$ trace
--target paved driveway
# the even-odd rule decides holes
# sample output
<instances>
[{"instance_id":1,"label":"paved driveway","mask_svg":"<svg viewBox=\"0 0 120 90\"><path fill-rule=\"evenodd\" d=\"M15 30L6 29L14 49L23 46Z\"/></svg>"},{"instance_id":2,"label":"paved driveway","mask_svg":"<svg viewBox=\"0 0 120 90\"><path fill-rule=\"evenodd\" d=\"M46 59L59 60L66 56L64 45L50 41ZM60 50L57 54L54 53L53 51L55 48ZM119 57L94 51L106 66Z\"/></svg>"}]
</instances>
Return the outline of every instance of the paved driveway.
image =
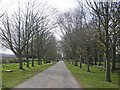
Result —
<instances>
[{"instance_id":1,"label":"paved driveway","mask_svg":"<svg viewBox=\"0 0 120 90\"><path fill-rule=\"evenodd\" d=\"M79 84L77 82L68 69L63 61L59 61L58 63L46 70L38 74L27 80L15 87L16 88L80 88Z\"/></svg>"}]
</instances>

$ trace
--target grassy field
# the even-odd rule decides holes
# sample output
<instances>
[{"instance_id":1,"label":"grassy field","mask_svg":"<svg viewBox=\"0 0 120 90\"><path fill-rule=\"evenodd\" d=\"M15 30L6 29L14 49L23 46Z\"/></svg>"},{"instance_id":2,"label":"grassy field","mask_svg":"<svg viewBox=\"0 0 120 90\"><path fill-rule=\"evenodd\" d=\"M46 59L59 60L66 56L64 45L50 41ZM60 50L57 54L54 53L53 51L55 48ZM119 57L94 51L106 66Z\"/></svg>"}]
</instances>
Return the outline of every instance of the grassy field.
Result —
<instances>
[{"instance_id":1,"label":"grassy field","mask_svg":"<svg viewBox=\"0 0 120 90\"><path fill-rule=\"evenodd\" d=\"M2 87L2 64L0 64L0 90ZM1 58L0 61L1 63Z\"/></svg>"},{"instance_id":2,"label":"grassy field","mask_svg":"<svg viewBox=\"0 0 120 90\"><path fill-rule=\"evenodd\" d=\"M26 68L26 65L24 65L24 69L26 70L22 70L18 69L18 64L14 63L11 64L7 64L3 66L5 67L1 69L3 70L2 74L2 88L12 88L16 86L18 84L29 78L34 75L37 74L37 73L42 71L48 68L54 64L47 64L37 65L37 63L35 63L35 67ZM5 72L5 70L10 70L9 69L14 71L12 72ZM30 65L31 67L31 64Z\"/></svg>"},{"instance_id":3,"label":"grassy field","mask_svg":"<svg viewBox=\"0 0 120 90\"><path fill-rule=\"evenodd\" d=\"M66 64L69 69L73 75L83 88L118 88L118 73L112 73L111 76L112 82L108 83L110 82L105 82L105 71L97 67L91 67L91 72L87 72L86 69L86 65L84 64L82 69L80 69L80 68L67 63L68 64Z\"/></svg>"}]
</instances>

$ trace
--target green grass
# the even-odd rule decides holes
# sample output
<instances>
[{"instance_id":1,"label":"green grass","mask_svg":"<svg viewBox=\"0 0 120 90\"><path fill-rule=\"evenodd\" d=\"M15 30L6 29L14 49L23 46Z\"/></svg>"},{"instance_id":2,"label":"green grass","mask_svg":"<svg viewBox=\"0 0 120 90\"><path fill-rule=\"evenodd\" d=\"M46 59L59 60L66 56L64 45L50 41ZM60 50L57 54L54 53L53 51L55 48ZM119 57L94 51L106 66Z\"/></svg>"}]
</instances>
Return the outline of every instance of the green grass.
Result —
<instances>
[{"instance_id":1,"label":"green grass","mask_svg":"<svg viewBox=\"0 0 120 90\"><path fill-rule=\"evenodd\" d=\"M6 64L5 66L8 66L1 69L3 70L2 74L2 88L11 88L15 87L15 86L29 78L38 73L48 68L54 64L47 64L37 65L37 63L35 63L35 67L26 68L26 65L24 65L24 69L26 70L22 70L18 69L18 64L14 63L10 64ZM7 69L13 70L13 72L5 72L5 70L9 70ZM31 64L30 65L31 67Z\"/></svg>"},{"instance_id":2,"label":"green grass","mask_svg":"<svg viewBox=\"0 0 120 90\"><path fill-rule=\"evenodd\" d=\"M2 87L2 64L0 64L0 90ZM1 58L0 60L1 62Z\"/></svg>"},{"instance_id":3,"label":"green grass","mask_svg":"<svg viewBox=\"0 0 120 90\"><path fill-rule=\"evenodd\" d=\"M91 67L90 70L91 68L91 72L87 72L86 67L85 63L84 65L83 63L83 67L81 70L79 67L71 65L72 64L66 64L69 69L73 75L82 87L83 88L118 88L118 73L111 73L111 76L112 82L110 82L110 83L105 81L105 71L100 69L101 68L95 67Z\"/></svg>"}]
</instances>

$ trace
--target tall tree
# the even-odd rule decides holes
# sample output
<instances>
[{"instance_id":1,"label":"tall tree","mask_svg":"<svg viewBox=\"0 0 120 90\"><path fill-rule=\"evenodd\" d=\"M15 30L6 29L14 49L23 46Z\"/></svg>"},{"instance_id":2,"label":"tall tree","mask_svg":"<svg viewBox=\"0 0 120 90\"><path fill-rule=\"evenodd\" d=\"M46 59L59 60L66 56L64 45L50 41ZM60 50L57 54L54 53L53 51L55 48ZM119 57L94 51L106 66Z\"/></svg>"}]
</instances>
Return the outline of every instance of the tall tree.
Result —
<instances>
[{"instance_id":1,"label":"tall tree","mask_svg":"<svg viewBox=\"0 0 120 90\"><path fill-rule=\"evenodd\" d=\"M2 37L4 44L3 42L3 46L4 46L9 49L13 51L14 54L18 57L19 61L19 69L23 69L22 60L22 54L25 49L26 46L27 48L27 55L28 53L28 48L29 44L28 44L30 40L33 36L35 34L39 32L32 27L36 27L36 23L41 23L41 22L43 19L43 17L41 21L41 18L39 10L36 10L36 6L32 7L33 6L33 2L28 2L29 6L30 7L25 7L28 9L25 9L21 8L20 4L19 2L18 11L16 12L12 15L8 16L7 14L3 17L2 18L2 25L0 27L0 31L1 29L0 36ZM28 68L29 67L29 63L27 63ZM40 4L37 4L37 8L39 5ZM27 57L28 59L28 56Z\"/></svg>"},{"instance_id":2,"label":"tall tree","mask_svg":"<svg viewBox=\"0 0 120 90\"><path fill-rule=\"evenodd\" d=\"M89 2L87 2L88 6L92 9L95 14L95 16L96 14L101 23L104 28L105 36L105 40L103 41L105 46L106 61L106 80L107 82L111 82L110 71L110 32L109 34L110 27L109 27L111 19L111 16L110 16L112 12L111 11L113 5L111 5L115 2L107 2L109 1L103 2L96 2L94 1L93 3Z\"/></svg>"}]
</instances>

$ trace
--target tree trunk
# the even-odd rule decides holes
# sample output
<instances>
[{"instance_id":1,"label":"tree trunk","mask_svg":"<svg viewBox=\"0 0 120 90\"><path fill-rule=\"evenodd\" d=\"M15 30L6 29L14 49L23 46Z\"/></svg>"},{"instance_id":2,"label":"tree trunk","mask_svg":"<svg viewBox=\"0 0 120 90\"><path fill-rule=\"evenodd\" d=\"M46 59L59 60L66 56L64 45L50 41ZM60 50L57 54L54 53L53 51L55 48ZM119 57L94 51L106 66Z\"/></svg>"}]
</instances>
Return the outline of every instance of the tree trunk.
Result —
<instances>
[{"instance_id":1,"label":"tree trunk","mask_svg":"<svg viewBox=\"0 0 120 90\"><path fill-rule=\"evenodd\" d=\"M106 80L107 82L111 82L110 71L110 64L109 51L109 36L108 29L109 27L108 26L109 22L108 17L108 10L109 6L107 2L107 5L105 9L106 15L105 21L105 25L106 37L106 46L105 44L106 48Z\"/></svg>"},{"instance_id":2,"label":"tree trunk","mask_svg":"<svg viewBox=\"0 0 120 90\"><path fill-rule=\"evenodd\" d=\"M28 48L29 50L28 44L28 40L27 42L26 53L27 56L26 57L27 62L26 67L30 68L29 67L29 57Z\"/></svg>"},{"instance_id":3,"label":"tree trunk","mask_svg":"<svg viewBox=\"0 0 120 90\"><path fill-rule=\"evenodd\" d=\"M89 59L88 57L87 64L87 72L90 72L89 60Z\"/></svg>"},{"instance_id":4,"label":"tree trunk","mask_svg":"<svg viewBox=\"0 0 120 90\"><path fill-rule=\"evenodd\" d=\"M40 65L42 65L42 61L40 57Z\"/></svg>"},{"instance_id":5,"label":"tree trunk","mask_svg":"<svg viewBox=\"0 0 120 90\"><path fill-rule=\"evenodd\" d=\"M32 67L34 67L34 56L32 56Z\"/></svg>"},{"instance_id":6,"label":"tree trunk","mask_svg":"<svg viewBox=\"0 0 120 90\"><path fill-rule=\"evenodd\" d=\"M95 49L94 53L95 53L94 59L95 63L93 64L97 65L98 56L97 45L95 45Z\"/></svg>"},{"instance_id":7,"label":"tree trunk","mask_svg":"<svg viewBox=\"0 0 120 90\"><path fill-rule=\"evenodd\" d=\"M99 64L97 65L101 66L102 56L100 53L99 58Z\"/></svg>"},{"instance_id":8,"label":"tree trunk","mask_svg":"<svg viewBox=\"0 0 120 90\"><path fill-rule=\"evenodd\" d=\"M120 67L120 54L119 52L117 60L118 64L118 67ZM119 72L119 74L120 74L120 73Z\"/></svg>"},{"instance_id":9,"label":"tree trunk","mask_svg":"<svg viewBox=\"0 0 120 90\"><path fill-rule=\"evenodd\" d=\"M98 57L97 52L95 52L95 65L97 65L97 63Z\"/></svg>"},{"instance_id":10,"label":"tree trunk","mask_svg":"<svg viewBox=\"0 0 120 90\"><path fill-rule=\"evenodd\" d=\"M29 58L27 57L26 61L27 59L27 62L26 67L29 68Z\"/></svg>"},{"instance_id":11,"label":"tree trunk","mask_svg":"<svg viewBox=\"0 0 120 90\"><path fill-rule=\"evenodd\" d=\"M32 67L34 67L34 58L33 49L32 51ZM30 48L32 49L34 48Z\"/></svg>"},{"instance_id":12,"label":"tree trunk","mask_svg":"<svg viewBox=\"0 0 120 90\"><path fill-rule=\"evenodd\" d=\"M89 59L91 63L90 63L93 67L94 63L92 56L90 56Z\"/></svg>"},{"instance_id":13,"label":"tree trunk","mask_svg":"<svg viewBox=\"0 0 120 90\"><path fill-rule=\"evenodd\" d=\"M83 56L82 58L82 63L85 63Z\"/></svg>"},{"instance_id":14,"label":"tree trunk","mask_svg":"<svg viewBox=\"0 0 120 90\"><path fill-rule=\"evenodd\" d=\"M104 56L104 68L106 68L106 60Z\"/></svg>"},{"instance_id":15,"label":"tree trunk","mask_svg":"<svg viewBox=\"0 0 120 90\"><path fill-rule=\"evenodd\" d=\"M22 60L21 55L18 55L19 65L19 69L23 69Z\"/></svg>"},{"instance_id":16,"label":"tree trunk","mask_svg":"<svg viewBox=\"0 0 120 90\"><path fill-rule=\"evenodd\" d=\"M107 54L106 60L107 58L106 63L106 80L107 82L111 82L110 73L110 62Z\"/></svg>"},{"instance_id":17,"label":"tree trunk","mask_svg":"<svg viewBox=\"0 0 120 90\"><path fill-rule=\"evenodd\" d=\"M75 61L74 66L78 66L77 59L75 56Z\"/></svg>"},{"instance_id":18,"label":"tree trunk","mask_svg":"<svg viewBox=\"0 0 120 90\"><path fill-rule=\"evenodd\" d=\"M89 48L87 48L87 58L88 56L87 61L87 72L90 72L90 65L89 58L90 60L89 55Z\"/></svg>"},{"instance_id":19,"label":"tree trunk","mask_svg":"<svg viewBox=\"0 0 120 90\"><path fill-rule=\"evenodd\" d=\"M31 43L32 41L31 46L32 60L32 67L34 67L34 55L33 44L33 37Z\"/></svg>"},{"instance_id":20,"label":"tree trunk","mask_svg":"<svg viewBox=\"0 0 120 90\"><path fill-rule=\"evenodd\" d=\"M112 73L113 73L115 68L116 62L116 48L114 44L113 48L113 52L112 65Z\"/></svg>"},{"instance_id":21,"label":"tree trunk","mask_svg":"<svg viewBox=\"0 0 120 90\"><path fill-rule=\"evenodd\" d=\"M113 26L114 33L113 38L113 46L112 44L113 48L113 52L112 63L112 73L113 73L115 68L116 62L116 33L115 26Z\"/></svg>"},{"instance_id":22,"label":"tree trunk","mask_svg":"<svg viewBox=\"0 0 120 90\"><path fill-rule=\"evenodd\" d=\"M82 59L82 54L81 52L80 61L80 68L82 68L82 63L83 57Z\"/></svg>"},{"instance_id":23,"label":"tree trunk","mask_svg":"<svg viewBox=\"0 0 120 90\"><path fill-rule=\"evenodd\" d=\"M40 65L40 60L39 53L37 59L38 57L38 65Z\"/></svg>"},{"instance_id":24,"label":"tree trunk","mask_svg":"<svg viewBox=\"0 0 120 90\"><path fill-rule=\"evenodd\" d=\"M39 51L38 49L37 55L38 61L38 65L41 65L42 61L41 63L40 53L39 55Z\"/></svg>"},{"instance_id":25,"label":"tree trunk","mask_svg":"<svg viewBox=\"0 0 120 90\"><path fill-rule=\"evenodd\" d=\"M82 68L82 60L80 58L80 68Z\"/></svg>"}]
</instances>

